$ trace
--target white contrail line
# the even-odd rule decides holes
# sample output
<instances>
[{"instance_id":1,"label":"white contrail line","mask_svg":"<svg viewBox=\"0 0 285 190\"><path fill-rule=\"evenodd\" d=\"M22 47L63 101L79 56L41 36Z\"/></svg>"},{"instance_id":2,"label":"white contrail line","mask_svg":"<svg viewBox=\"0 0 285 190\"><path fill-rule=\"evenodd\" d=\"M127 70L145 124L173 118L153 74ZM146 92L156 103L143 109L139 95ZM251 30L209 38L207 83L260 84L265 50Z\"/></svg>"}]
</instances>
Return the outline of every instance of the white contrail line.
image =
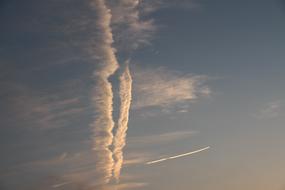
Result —
<instances>
[{"instance_id":1,"label":"white contrail line","mask_svg":"<svg viewBox=\"0 0 285 190\"><path fill-rule=\"evenodd\" d=\"M148 162L145 164L149 164L147 165L157 163L168 160L168 158L164 158L162 159L161 159L153 161Z\"/></svg>"},{"instance_id":2,"label":"white contrail line","mask_svg":"<svg viewBox=\"0 0 285 190\"><path fill-rule=\"evenodd\" d=\"M165 158L160 159L158 160L150 161L146 163L148 165L157 163L162 162L164 161L178 158L191 155L196 153L204 151L210 148L209 146L195 151L193 151L186 153L178 155Z\"/></svg>"},{"instance_id":3,"label":"white contrail line","mask_svg":"<svg viewBox=\"0 0 285 190\"><path fill-rule=\"evenodd\" d=\"M109 183L111 179L114 165L113 155L110 147L113 141L113 134L112 132L114 127L113 114L113 97L112 84L108 81L109 77L113 75L119 66L115 53L115 49L112 47L113 43L113 36L111 28L111 11L107 7L104 0L92 0L91 2L98 16L97 25L99 31L101 36L97 39L98 49L91 50L95 53L97 53L99 60L97 64L98 68L94 72L95 81L96 85L93 92L92 99L96 112L95 118L91 126L93 130L93 149L95 154L96 164L97 169L96 170L102 179L102 183L105 184Z\"/></svg>"},{"instance_id":4,"label":"white contrail line","mask_svg":"<svg viewBox=\"0 0 285 190\"><path fill-rule=\"evenodd\" d=\"M120 113L118 121L118 126L114 139L114 144L113 142L114 147L113 154L115 162L114 169L114 177L117 181L118 182L119 181L120 173L122 167L123 161L123 148L125 147L126 143L126 133L128 128L129 114L132 96L132 79L129 68L128 63L128 61L126 67L120 78L120 89L119 91L121 104L120 107Z\"/></svg>"},{"instance_id":5,"label":"white contrail line","mask_svg":"<svg viewBox=\"0 0 285 190\"><path fill-rule=\"evenodd\" d=\"M71 183L72 182L64 182L62 183L53 185L52 187L54 188L58 188Z\"/></svg>"}]
</instances>

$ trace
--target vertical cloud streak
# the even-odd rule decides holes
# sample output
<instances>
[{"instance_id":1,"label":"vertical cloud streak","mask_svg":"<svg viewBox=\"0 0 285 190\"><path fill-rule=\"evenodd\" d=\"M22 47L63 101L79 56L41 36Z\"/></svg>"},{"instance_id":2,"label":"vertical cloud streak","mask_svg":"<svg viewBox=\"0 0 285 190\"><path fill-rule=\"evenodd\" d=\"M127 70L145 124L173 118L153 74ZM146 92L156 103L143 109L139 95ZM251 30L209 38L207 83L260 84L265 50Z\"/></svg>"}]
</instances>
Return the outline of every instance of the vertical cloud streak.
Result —
<instances>
[{"instance_id":1,"label":"vertical cloud streak","mask_svg":"<svg viewBox=\"0 0 285 190\"><path fill-rule=\"evenodd\" d=\"M126 144L126 133L128 128L129 114L132 96L132 79L129 68L128 63L124 71L120 77L120 90L119 90L121 106L120 104L120 113L118 121L118 127L115 135L114 142L114 157L115 161L114 172L114 176L117 181L119 181L121 168L122 168L123 160L123 149Z\"/></svg>"},{"instance_id":2,"label":"vertical cloud streak","mask_svg":"<svg viewBox=\"0 0 285 190\"><path fill-rule=\"evenodd\" d=\"M96 111L94 122L92 123L93 133L93 147L96 157L96 171L100 177L99 181L101 186L109 183L113 176L119 183L120 174L123 163L123 149L126 144L126 134L128 127L129 113L132 97L132 79L129 68L128 62L119 80L120 84L119 89L120 102L119 115L115 136L113 133L114 128L113 111L113 94L112 85L108 79L115 73L119 66L115 53L117 52L113 47L115 44L121 50L132 51L136 49L142 44L147 44L155 29L152 20L144 21L140 19L140 0L120 0L116 1L98 0L90 0L92 6L96 12L97 16L97 26L99 36L94 45L96 47L91 50L95 58L99 58L100 62L94 74L96 85L92 94L92 98ZM117 42L114 44L114 37ZM113 32L111 27L113 27ZM123 47L125 45L128 47Z\"/></svg>"},{"instance_id":3,"label":"vertical cloud streak","mask_svg":"<svg viewBox=\"0 0 285 190\"><path fill-rule=\"evenodd\" d=\"M100 37L97 42L99 48L95 49L94 52L99 59L98 69L94 73L96 85L93 92L92 98L96 111L95 121L90 125L93 129L93 148L95 152L96 160L96 171L100 177L99 182L103 184L109 183L111 179L114 163L112 152L110 149L110 145L112 145L113 137L112 131L114 127L114 123L112 114L113 112L113 99L112 84L108 80L111 75L113 75L118 68L118 64L115 53L115 49L112 47L113 41L113 36L112 31L110 25L112 16L110 11L107 7L104 0L92 0L91 4L94 8L96 12L98 17L97 24L98 29L100 33Z\"/></svg>"}]
</instances>

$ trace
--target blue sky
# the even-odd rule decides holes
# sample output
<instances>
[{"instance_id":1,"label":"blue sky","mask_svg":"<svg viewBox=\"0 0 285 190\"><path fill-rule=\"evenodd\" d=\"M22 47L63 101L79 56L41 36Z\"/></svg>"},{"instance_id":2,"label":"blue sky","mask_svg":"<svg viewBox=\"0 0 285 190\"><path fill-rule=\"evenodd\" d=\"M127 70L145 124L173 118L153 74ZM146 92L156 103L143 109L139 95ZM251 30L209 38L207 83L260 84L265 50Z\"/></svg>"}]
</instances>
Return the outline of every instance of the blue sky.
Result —
<instances>
[{"instance_id":1,"label":"blue sky","mask_svg":"<svg viewBox=\"0 0 285 190\"><path fill-rule=\"evenodd\" d=\"M284 190L284 144L285 92L283 83L285 75L284 53L285 45L285 6L282 0L215 0L178 1L157 0L151 1L119 0L90 0L78 1L74 0L50 1L29 0L21 2L2 0L0 4L0 106L0 145L1 149L0 170L0 189L8 190L59 189L85 190L128 189L156 190L189 189L206 190L211 189ZM187 157L179 158L151 165L144 165L149 161L197 150L211 145L210 149ZM124 162L116 175L114 169L118 160ZM115 158L122 153L124 158ZM129 67L131 78L127 78ZM122 134L117 132L121 126Z\"/></svg>"}]
</instances>

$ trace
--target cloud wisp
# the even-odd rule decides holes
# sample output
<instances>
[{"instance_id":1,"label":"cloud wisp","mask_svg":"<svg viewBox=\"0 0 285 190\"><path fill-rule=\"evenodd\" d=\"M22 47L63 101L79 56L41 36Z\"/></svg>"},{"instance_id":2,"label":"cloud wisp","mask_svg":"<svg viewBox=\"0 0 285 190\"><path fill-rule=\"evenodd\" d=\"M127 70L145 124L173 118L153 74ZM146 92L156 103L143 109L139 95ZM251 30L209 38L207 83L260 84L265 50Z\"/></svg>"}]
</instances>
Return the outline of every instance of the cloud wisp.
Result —
<instances>
[{"instance_id":1,"label":"cloud wisp","mask_svg":"<svg viewBox=\"0 0 285 190\"><path fill-rule=\"evenodd\" d=\"M175 105L195 100L200 97L207 96L211 93L210 89L203 83L208 79L205 76L187 75L176 72L171 71L165 68L147 69L136 68L135 67L136 71L133 76L134 80L134 99L132 107L134 109L140 109L149 107L153 107L168 108Z\"/></svg>"},{"instance_id":2,"label":"cloud wisp","mask_svg":"<svg viewBox=\"0 0 285 190\"><path fill-rule=\"evenodd\" d=\"M147 162L146 165L149 165L159 163L165 161L174 159L183 157L191 155L197 153L204 151L208 149L210 149L209 145L208 147L203 148L198 150L189 152L182 154L181 154L174 156L164 158L152 161Z\"/></svg>"},{"instance_id":3,"label":"cloud wisp","mask_svg":"<svg viewBox=\"0 0 285 190\"><path fill-rule=\"evenodd\" d=\"M3 118L9 125L18 126L18 127L22 126L44 130L56 129L67 126L76 121L82 114L88 110L88 106L85 105L82 100L83 95L79 95L77 91L73 91L73 96L68 95L71 91L70 87L65 84L59 87L65 90L57 91L53 89L45 90L38 90L24 84L17 84L8 82L5 84L0 84L0 88L5 90L3 90L2 98L0 103L5 109L5 106L10 107L4 113ZM57 89L58 87L54 88Z\"/></svg>"},{"instance_id":4,"label":"cloud wisp","mask_svg":"<svg viewBox=\"0 0 285 190\"><path fill-rule=\"evenodd\" d=\"M129 68L128 63L125 69L120 78L120 92L119 90L121 104L120 107L120 113L118 121L116 133L114 139L114 151L113 149L115 163L114 168L114 176L117 181L119 181L120 173L122 167L123 161L123 149L126 144L126 134L128 127L129 116L129 112L131 104L132 94L132 79Z\"/></svg>"},{"instance_id":5,"label":"cloud wisp","mask_svg":"<svg viewBox=\"0 0 285 190\"><path fill-rule=\"evenodd\" d=\"M142 16L148 13L141 5L141 1L137 0L112 0L108 1L104 0L90 0L92 6L96 12L97 16L97 27L99 35L94 49L90 49L93 53L95 58L99 60L98 68L94 72L94 77L96 85L93 90L92 99L96 112L93 123L91 125L93 132L93 147L96 158L96 170L100 178L101 186L108 185L114 177L117 182L119 182L121 170L123 163L123 149L126 144L126 133L128 128L129 114L132 98L132 77L127 63L119 80L119 92L120 100L119 117L116 125L113 118L113 99L114 95L112 85L109 79L117 70L119 66L114 45L120 51L126 51L130 53L142 45L149 44L149 41L156 29L153 20L144 20ZM140 97L137 100L133 108L142 108L152 106L167 106L186 101L196 99L199 94L209 94L209 90L206 86L201 87L202 76L181 76L169 71L152 69L146 76L140 75L135 76L141 76L138 81L136 90Z\"/></svg>"},{"instance_id":6,"label":"cloud wisp","mask_svg":"<svg viewBox=\"0 0 285 190\"><path fill-rule=\"evenodd\" d=\"M70 184L70 182L65 182L57 184L56 184L51 187L55 188L59 188L68 184Z\"/></svg>"},{"instance_id":7,"label":"cloud wisp","mask_svg":"<svg viewBox=\"0 0 285 190\"><path fill-rule=\"evenodd\" d=\"M141 6L144 1L136 0L111 0L109 4L113 14L112 21L112 26L115 34L115 42L119 50L124 51L131 52L144 45L150 44L150 40L151 40L157 28L154 23L154 20L150 19L142 19L142 15L146 14L145 10Z\"/></svg>"},{"instance_id":8,"label":"cloud wisp","mask_svg":"<svg viewBox=\"0 0 285 190\"><path fill-rule=\"evenodd\" d=\"M110 11L107 7L104 0L94 0L91 2L96 12L98 17L97 22L98 29L101 35L97 43L100 43L100 48L95 50L98 56L99 60L99 67L94 73L96 85L94 89L92 98L96 111L95 121L90 125L93 129L93 150L95 151L96 161L96 169L102 178L101 180L103 184L109 183L112 177L112 174L114 163L112 152L110 149L113 139L113 134L112 132L114 128L113 113L113 97L112 84L108 81L109 77L113 75L119 66L115 53L115 49L112 47L113 41L113 36L112 31L110 25L112 16Z\"/></svg>"}]
</instances>

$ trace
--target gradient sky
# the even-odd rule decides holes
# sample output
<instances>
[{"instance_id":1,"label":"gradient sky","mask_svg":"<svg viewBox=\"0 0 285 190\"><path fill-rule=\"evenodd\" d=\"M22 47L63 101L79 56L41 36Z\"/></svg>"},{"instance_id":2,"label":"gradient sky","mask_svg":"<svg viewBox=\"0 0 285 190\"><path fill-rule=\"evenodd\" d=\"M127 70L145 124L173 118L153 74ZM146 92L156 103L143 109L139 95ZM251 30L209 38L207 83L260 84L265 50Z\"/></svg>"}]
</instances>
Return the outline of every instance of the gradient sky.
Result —
<instances>
[{"instance_id":1,"label":"gradient sky","mask_svg":"<svg viewBox=\"0 0 285 190\"><path fill-rule=\"evenodd\" d=\"M94 73L100 73L104 64L104 31L99 23L101 10L92 3L101 0L0 0L0 145L1 149L0 168L0 190L57 190L104 190L108 189L177 190L191 189L200 190L285 190L285 127L285 53L285 2L280 0L146 0L129 10L117 5L118 2L137 2L130 0L110 0L102 1L110 10L112 17L110 27L114 40L112 47L116 48L116 55L120 68L109 80L113 86L113 116L115 123L118 119L120 110L119 78L128 62L133 80L132 98L124 156L124 162L119 183L113 179L108 183L102 182L101 153L93 150L97 140L104 139L104 135L94 130L94 122L101 115L96 99L102 90ZM211 149L186 157L174 159L151 165L144 165L149 161L197 150L211 145ZM139 12L139 18L131 17Z\"/></svg>"}]
</instances>

